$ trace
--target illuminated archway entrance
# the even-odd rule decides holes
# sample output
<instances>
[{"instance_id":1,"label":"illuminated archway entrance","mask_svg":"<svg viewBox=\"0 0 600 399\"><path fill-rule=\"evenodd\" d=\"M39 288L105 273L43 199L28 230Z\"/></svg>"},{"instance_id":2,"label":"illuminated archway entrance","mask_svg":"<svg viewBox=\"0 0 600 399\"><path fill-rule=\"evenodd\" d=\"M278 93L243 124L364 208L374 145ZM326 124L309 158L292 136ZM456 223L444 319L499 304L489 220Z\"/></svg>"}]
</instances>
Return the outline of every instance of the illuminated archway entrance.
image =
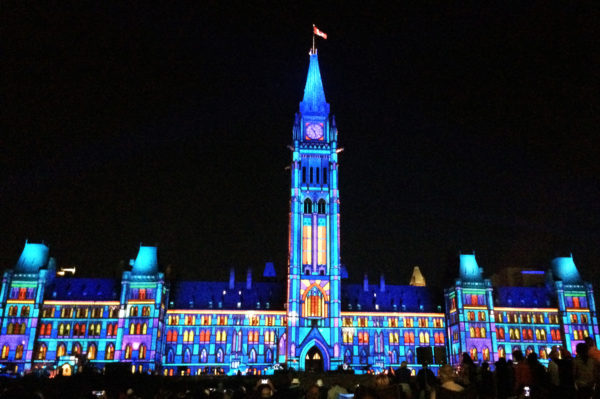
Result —
<instances>
[{"instance_id":1,"label":"illuminated archway entrance","mask_svg":"<svg viewBox=\"0 0 600 399\"><path fill-rule=\"evenodd\" d=\"M307 353L305 357L305 370L312 372L320 373L324 371L324 362L323 355L317 346L313 346Z\"/></svg>"}]
</instances>

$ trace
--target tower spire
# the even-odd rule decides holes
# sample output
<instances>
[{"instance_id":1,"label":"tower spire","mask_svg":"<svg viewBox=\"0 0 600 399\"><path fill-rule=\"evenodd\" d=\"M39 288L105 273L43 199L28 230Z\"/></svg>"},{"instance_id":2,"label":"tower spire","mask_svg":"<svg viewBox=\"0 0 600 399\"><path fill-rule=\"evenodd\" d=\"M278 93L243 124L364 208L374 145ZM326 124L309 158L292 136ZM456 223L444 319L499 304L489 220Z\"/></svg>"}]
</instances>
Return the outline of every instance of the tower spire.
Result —
<instances>
[{"instance_id":1,"label":"tower spire","mask_svg":"<svg viewBox=\"0 0 600 399\"><path fill-rule=\"evenodd\" d=\"M309 66L304 92L303 100L300 104L300 112L304 115L310 114L313 115L321 115L325 116L329 114L329 105L326 100L321 75L318 60L318 56L316 52L311 50Z\"/></svg>"}]
</instances>

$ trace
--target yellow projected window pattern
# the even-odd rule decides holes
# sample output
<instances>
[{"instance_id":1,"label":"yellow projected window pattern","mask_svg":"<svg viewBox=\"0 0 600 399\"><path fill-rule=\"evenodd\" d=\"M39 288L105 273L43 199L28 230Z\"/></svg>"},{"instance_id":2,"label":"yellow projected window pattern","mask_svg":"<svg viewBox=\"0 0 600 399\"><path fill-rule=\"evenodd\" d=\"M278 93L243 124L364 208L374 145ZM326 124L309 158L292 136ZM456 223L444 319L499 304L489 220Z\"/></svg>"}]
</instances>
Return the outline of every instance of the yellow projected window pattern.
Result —
<instances>
[{"instance_id":1,"label":"yellow projected window pattern","mask_svg":"<svg viewBox=\"0 0 600 399\"><path fill-rule=\"evenodd\" d=\"M327 226L318 226L318 265L327 265L326 257L327 243L326 239L327 235Z\"/></svg>"},{"instance_id":2,"label":"yellow projected window pattern","mask_svg":"<svg viewBox=\"0 0 600 399\"><path fill-rule=\"evenodd\" d=\"M304 225L303 228L303 264L308 265L312 264L312 226L308 225Z\"/></svg>"}]
</instances>

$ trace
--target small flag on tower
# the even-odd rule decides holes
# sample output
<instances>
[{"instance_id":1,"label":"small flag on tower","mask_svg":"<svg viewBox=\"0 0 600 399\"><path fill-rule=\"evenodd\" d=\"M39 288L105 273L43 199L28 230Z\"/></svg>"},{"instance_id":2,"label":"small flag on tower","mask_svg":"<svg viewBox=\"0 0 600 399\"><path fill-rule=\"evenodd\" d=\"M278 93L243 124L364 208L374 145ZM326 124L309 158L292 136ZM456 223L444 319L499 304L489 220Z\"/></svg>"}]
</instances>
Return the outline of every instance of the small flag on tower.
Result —
<instances>
[{"instance_id":1,"label":"small flag on tower","mask_svg":"<svg viewBox=\"0 0 600 399\"><path fill-rule=\"evenodd\" d=\"M320 30L314 25L313 26L313 34L322 37L323 39L327 39L327 34L324 32Z\"/></svg>"}]
</instances>

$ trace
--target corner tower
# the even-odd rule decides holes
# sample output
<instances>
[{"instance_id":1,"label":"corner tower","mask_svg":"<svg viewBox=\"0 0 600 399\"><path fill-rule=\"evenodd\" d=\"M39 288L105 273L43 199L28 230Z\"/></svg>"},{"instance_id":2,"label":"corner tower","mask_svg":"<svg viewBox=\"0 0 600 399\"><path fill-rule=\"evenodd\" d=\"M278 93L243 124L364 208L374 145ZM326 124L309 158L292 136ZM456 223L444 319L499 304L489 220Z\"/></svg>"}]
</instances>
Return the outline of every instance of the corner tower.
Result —
<instances>
[{"instance_id":1,"label":"corner tower","mask_svg":"<svg viewBox=\"0 0 600 399\"><path fill-rule=\"evenodd\" d=\"M309 65L303 99L295 116L293 135L291 175L291 202L289 232L288 327L289 344L288 365L301 369L320 368L329 369L340 363L339 337L340 299L339 203L338 178L337 133L334 117L330 117L330 105L326 102L317 54L314 49L309 54Z\"/></svg>"}]
</instances>

